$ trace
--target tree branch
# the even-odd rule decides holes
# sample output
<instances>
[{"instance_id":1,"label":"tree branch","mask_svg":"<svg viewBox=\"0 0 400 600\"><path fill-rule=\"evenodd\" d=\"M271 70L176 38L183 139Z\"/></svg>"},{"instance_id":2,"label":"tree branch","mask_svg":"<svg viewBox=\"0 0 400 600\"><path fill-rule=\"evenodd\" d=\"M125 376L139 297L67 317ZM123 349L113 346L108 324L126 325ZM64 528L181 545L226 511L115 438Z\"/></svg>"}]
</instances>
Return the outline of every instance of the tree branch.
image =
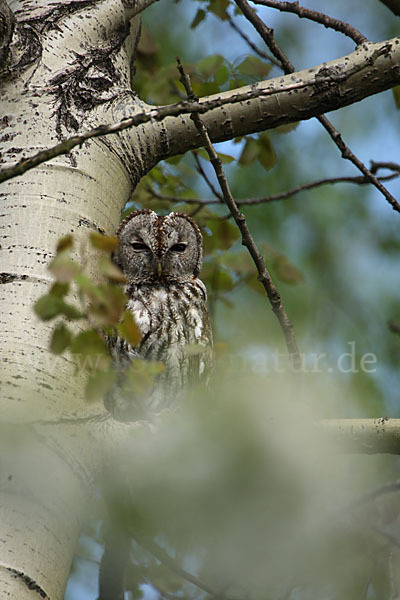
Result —
<instances>
[{"instance_id":1,"label":"tree branch","mask_svg":"<svg viewBox=\"0 0 400 600\"><path fill-rule=\"evenodd\" d=\"M341 152L343 157L353 163L369 180L382 194L391 205L393 209L400 213L400 204L386 188L354 154L344 142L340 134L323 114L316 117L326 130ZM258 16L255 10L248 4L247 0L234 0L246 17L253 25L272 52L281 63L282 67L286 74L293 73L295 69L285 54L274 39L273 30L267 27L264 23Z\"/></svg>"},{"instance_id":2,"label":"tree branch","mask_svg":"<svg viewBox=\"0 0 400 600\"><path fill-rule=\"evenodd\" d=\"M397 85L400 81L400 38L394 38L386 42L364 44L346 57L289 75L272 79L204 98L194 103L183 102L167 106L155 107L141 103L142 110L131 117L114 124L101 126L68 139L61 143L22 161L11 167L4 167L0 172L0 182L21 174L59 155L66 154L89 139L118 132L128 128L144 124L151 130L151 137L156 139L158 145L152 155L153 161L149 168L161 160L202 146L201 137L190 117L192 113L204 114L203 121L213 142L224 141L235 137L266 130L281 125L307 119L327 111L343 107Z\"/></svg>"},{"instance_id":3,"label":"tree branch","mask_svg":"<svg viewBox=\"0 0 400 600\"><path fill-rule=\"evenodd\" d=\"M230 25L248 45L259 57L270 62L276 66L280 67L280 63L275 59L259 49L257 45L253 43L249 37L241 30L232 18L228 15L228 22Z\"/></svg>"},{"instance_id":4,"label":"tree branch","mask_svg":"<svg viewBox=\"0 0 400 600\"><path fill-rule=\"evenodd\" d=\"M343 449L343 451L348 452L372 454L379 453L400 454L400 419L389 419L385 417L374 419L328 419L321 421L320 425Z\"/></svg>"},{"instance_id":5,"label":"tree branch","mask_svg":"<svg viewBox=\"0 0 400 600\"><path fill-rule=\"evenodd\" d=\"M379 0L388 8L392 11L395 15L400 16L400 0Z\"/></svg>"},{"instance_id":6,"label":"tree branch","mask_svg":"<svg viewBox=\"0 0 400 600\"><path fill-rule=\"evenodd\" d=\"M354 27L347 23L331 17L322 13L300 6L298 1L286 2L288 1L270 0L253 0L255 4L257 4L269 7L274 8L282 12L289 12L295 14L300 18L304 18L324 25L324 27L333 29L349 37L358 45L368 41L366 37Z\"/></svg>"},{"instance_id":7,"label":"tree branch","mask_svg":"<svg viewBox=\"0 0 400 600\"><path fill-rule=\"evenodd\" d=\"M371 183L366 177L360 176L349 177L339 177L327 178L300 185L286 191L259 198L252 198L240 200L236 200L237 206L248 205L247 206L271 203L280 200L289 198L301 192L321 186L330 184L343 183L350 183L358 185L365 185ZM146 188L150 194L159 200L175 203L195 204L203 206L210 205L217 205L224 202L218 198L207 199L203 200L195 198L190 198L164 195L159 193L150 186ZM399 170L398 172L379 178L380 181L386 180L391 180L400 176ZM379 163L373 163L375 166Z\"/></svg>"},{"instance_id":8,"label":"tree branch","mask_svg":"<svg viewBox=\"0 0 400 600\"><path fill-rule=\"evenodd\" d=\"M270 275L263 259L248 228L245 217L239 210L237 205L231 193L227 179L223 170L222 163L212 144L206 128L198 114L193 114L192 118L202 138L203 144L209 156L211 164L214 168L223 196L224 201L233 217L240 231L242 238L242 245L246 246L258 271L258 279L263 286L266 292L274 313L277 318L283 332L291 361L295 367L301 365L301 360L292 324L289 319L284 308L280 295ZM196 100L191 86L189 77L184 71L179 59L177 59L178 63L178 68L181 75L180 79L185 88L189 101L195 102Z\"/></svg>"}]
</instances>

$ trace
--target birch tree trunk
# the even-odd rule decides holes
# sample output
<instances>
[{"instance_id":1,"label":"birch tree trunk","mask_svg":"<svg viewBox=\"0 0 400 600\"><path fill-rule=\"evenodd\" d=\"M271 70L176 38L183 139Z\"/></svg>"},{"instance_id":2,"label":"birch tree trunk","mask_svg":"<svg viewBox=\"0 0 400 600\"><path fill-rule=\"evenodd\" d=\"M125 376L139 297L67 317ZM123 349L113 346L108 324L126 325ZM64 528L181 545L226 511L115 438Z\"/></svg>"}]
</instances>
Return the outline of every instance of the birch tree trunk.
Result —
<instances>
[{"instance_id":1,"label":"birch tree trunk","mask_svg":"<svg viewBox=\"0 0 400 600\"><path fill-rule=\"evenodd\" d=\"M0 564L0 596L22 600L39 596L55 600L62 599L85 504L102 463L103 441L123 434L107 413L102 402L87 404L82 395L82 374L77 373L69 356L53 357L48 350L50 327L37 319L32 310L33 302L48 289L50 277L46 266L54 255L57 239L72 232L79 244L84 244L89 231L101 230L111 235L116 229L122 210L141 177L162 159L201 145L199 134L187 113L158 121L156 114L140 126L82 143L67 155L60 156L2 184L0 196L1 259L0 288L1 407ZM74 0L68 3L45 0L13 0L8 4L0 1L0 110L1 165L12 164L81 131L152 110L132 92L132 65L139 32L138 14L153 0ZM202 116L215 142L320 114L389 88L400 81L400 39L363 46L349 56L297 74L263 82L239 91L249 96L239 103L236 90L210 98L222 103Z\"/></svg>"}]
</instances>

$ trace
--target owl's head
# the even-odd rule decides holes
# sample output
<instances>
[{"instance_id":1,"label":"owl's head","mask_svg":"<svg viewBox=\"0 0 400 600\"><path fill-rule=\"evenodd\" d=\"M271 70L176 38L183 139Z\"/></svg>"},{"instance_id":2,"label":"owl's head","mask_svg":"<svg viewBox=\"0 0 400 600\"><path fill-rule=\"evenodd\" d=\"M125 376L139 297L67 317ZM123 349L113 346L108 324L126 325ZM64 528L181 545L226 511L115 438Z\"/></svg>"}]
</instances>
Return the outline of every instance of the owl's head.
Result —
<instances>
[{"instance_id":1,"label":"owl's head","mask_svg":"<svg viewBox=\"0 0 400 600\"><path fill-rule=\"evenodd\" d=\"M158 216L155 212L148 209L131 212L126 219L122 222L116 233L120 241L120 246L114 258L115 262L120 266L130 282L177 281L186 281L197 277L201 268L202 260L202 236L198 227L191 218L186 215L172 212L166 216Z\"/></svg>"}]
</instances>

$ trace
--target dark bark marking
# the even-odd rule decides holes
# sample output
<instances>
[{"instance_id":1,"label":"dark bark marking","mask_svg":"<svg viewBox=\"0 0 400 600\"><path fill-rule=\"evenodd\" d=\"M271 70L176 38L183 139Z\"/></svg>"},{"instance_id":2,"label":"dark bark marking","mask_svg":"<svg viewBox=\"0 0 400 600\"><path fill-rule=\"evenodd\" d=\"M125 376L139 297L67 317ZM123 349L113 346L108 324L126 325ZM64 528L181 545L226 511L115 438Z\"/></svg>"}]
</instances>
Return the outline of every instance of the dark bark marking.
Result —
<instances>
[{"instance_id":1,"label":"dark bark marking","mask_svg":"<svg viewBox=\"0 0 400 600\"><path fill-rule=\"evenodd\" d=\"M17 280L18 281L23 281L27 279L28 279L28 275L20 275L13 273L1 272L0 275L0 284L5 284L10 283Z\"/></svg>"},{"instance_id":2,"label":"dark bark marking","mask_svg":"<svg viewBox=\"0 0 400 600\"><path fill-rule=\"evenodd\" d=\"M16 578L21 579L29 589L38 593L40 597L45 599L50 600L50 598L39 584L25 573L9 567L6 567L6 571L7 570L16 576Z\"/></svg>"}]
</instances>

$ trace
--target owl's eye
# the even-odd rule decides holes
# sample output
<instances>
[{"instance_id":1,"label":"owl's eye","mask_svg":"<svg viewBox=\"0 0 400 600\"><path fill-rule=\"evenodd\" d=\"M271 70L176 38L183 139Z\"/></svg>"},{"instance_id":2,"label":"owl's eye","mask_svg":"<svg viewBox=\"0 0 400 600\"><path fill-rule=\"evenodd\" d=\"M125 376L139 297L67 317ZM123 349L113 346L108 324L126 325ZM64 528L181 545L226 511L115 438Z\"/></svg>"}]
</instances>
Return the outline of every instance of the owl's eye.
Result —
<instances>
[{"instance_id":1,"label":"owl's eye","mask_svg":"<svg viewBox=\"0 0 400 600\"><path fill-rule=\"evenodd\" d=\"M174 244L171 248L172 251L177 252L181 252L185 251L187 244L183 243L177 243L179 244Z\"/></svg>"},{"instance_id":2,"label":"owl's eye","mask_svg":"<svg viewBox=\"0 0 400 600\"><path fill-rule=\"evenodd\" d=\"M132 241L131 246L134 250L147 250L148 248L149 247L145 244L141 242L133 242Z\"/></svg>"}]
</instances>

